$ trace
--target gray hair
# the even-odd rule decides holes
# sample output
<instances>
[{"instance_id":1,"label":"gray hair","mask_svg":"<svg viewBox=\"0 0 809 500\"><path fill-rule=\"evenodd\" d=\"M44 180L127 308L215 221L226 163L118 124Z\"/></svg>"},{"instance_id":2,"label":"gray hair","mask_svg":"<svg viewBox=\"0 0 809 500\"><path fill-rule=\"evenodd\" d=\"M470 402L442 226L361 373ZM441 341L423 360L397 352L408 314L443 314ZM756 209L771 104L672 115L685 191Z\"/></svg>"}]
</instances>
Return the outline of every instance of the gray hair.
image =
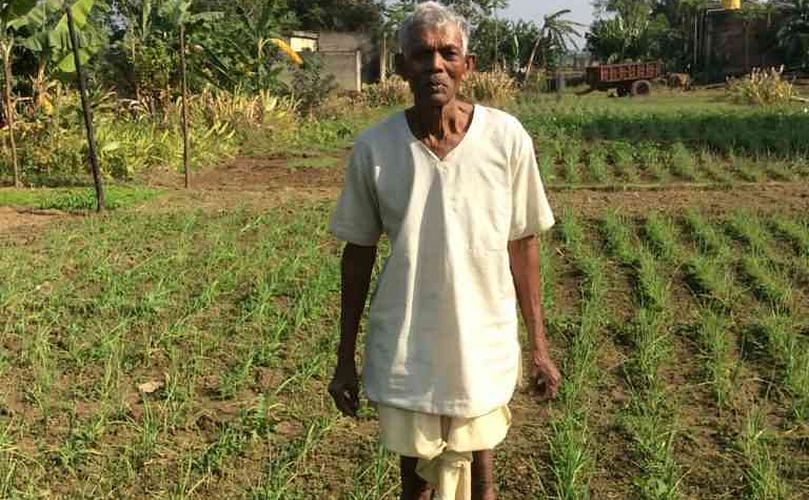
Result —
<instances>
[{"instance_id":1,"label":"gray hair","mask_svg":"<svg viewBox=\"0 0 809 500\"><path fill-rule=\"evenodd\" d=\"M418 29L439 29L449 23L455 23L460 30L462 41L462 51L464 56L468 53L468 49L470 30L470 24L464 17L458 14L451 8L443 5L435 1L427 1L418 4L415 8L414 12L403 22L398 32L399 43L402 52L407 53L413 43L413 33Z\"/></svg>"}]
</instances>

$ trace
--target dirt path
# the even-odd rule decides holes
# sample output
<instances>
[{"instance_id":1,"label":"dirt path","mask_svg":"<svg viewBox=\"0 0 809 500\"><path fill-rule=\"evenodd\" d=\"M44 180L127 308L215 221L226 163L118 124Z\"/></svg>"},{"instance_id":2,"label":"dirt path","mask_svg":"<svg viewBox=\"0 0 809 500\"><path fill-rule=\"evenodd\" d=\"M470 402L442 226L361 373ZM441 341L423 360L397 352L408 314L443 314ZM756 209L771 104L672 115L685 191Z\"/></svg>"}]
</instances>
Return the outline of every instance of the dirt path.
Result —
<instances>
[{"instance_id":1,"label":"dirt path","mask_svg":"<svg viewBox=\"0 0 809 500\"><path fill-rule=\"evenodd\" d=\"M243 206L265 209L293 202L327 202L338 198L344 172L339 166L345 159L334 157L334 168L292 168L286 160L238 158L217 168L197 173L192 177L192 189L182 189L182 176L171 172L154 172L138 181L150 186L165 189L166 194L138 208L143 211L158 211L196 209L215 211ZM644 215L653 210L678 214L691 207L710 215L721 215L743 208L765 214L775 212L790 214L809 214L809 182L788 183L739 184L732 187L706 184L634 185L625 189L596 187L578 188L550 186L548 190L551 204L557 212L568 210L582 217L596 217L609 210L616 210L630 216ZM40 227L67 214L22 211L0 206L0 234L16 231L19 227Z\"/></svg>"},{"instance_id":2,"label":"dirt path","mask_svg":"<svg viewBox=\"0 0 809 500\"><path fill-rule=\"evenodd\" d=\"M2 206L0 206L0 241L9 237L13 238L17 236L23 237L28 234L35 234L38 230L55 221L62 220L71 216L65 213L57 211L49 211L24 209Z\"/></svg>"}]
</instances>

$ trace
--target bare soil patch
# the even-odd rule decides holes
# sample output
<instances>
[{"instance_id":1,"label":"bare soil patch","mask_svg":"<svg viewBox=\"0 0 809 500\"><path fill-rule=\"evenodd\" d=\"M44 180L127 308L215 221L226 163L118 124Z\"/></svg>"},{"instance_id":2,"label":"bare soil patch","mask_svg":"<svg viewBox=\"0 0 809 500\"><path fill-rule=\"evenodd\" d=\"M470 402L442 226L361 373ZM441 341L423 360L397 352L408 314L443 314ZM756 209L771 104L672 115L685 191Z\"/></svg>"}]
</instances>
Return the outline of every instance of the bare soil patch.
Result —
<instances>
[{"instance_id":1,"label":"bare soil patch","mask_svg":"<svg viewBox=\"0 0 809 500\"><path fill-rule=\"evenodd\" d=\"M71 214L53 210L43 210L21 209L4 206L0 206L0 241L10 236L17 237L23 237L27 234L31 234L35 230L55 221L71 217Z\"/></svg>"},{"instance_id":2,"label":"bare soil patch","mask_svg":"<svg viewBox=\"0 0 809 500\"><path fill-rule=\"evenodd\" d=\"M335 187L341 185L343 176L342 159L338 157L333 157L334 167L303 168L297 168L290 166L289 160L238 157L220 166L191 173L190 185L194 190L217 190L262 191L284 188L312 188ZM168 188L182 188L184 180L182 173L165 170L151 172L142 179L148 186ZM318 157L318 163L323 163L323 157Z\"/></svg>"},{"instance_id":3,"label":"bare soil patch","mask_svg":"<svg viewBox=\"0 0 809 500\"><path fill-rule=\"evenodd\" d=\"M267 208L298 201L327 201L336 199L342 187L344 158L334 157L334 167L302 168L290 167L288 161L282 159L238 158L224 165L192 174L190 190L182 189L183 176L176 172L154 172L142 181L153 187L177 189L146 205L144 209L199 208L205 210L225 209L241 205ZM742 208L761 213L803 214L809 212L809 182L771 182L755 184L751 183L736 184L731 187L718 184L655 184L605 188L593 186L548 188L551 205L558 211L569 210L581 217L598 217L610 210L616 210L628 216L644 216L653 210L672 213L694 208L708 215L722 215Z\"/></svg>"},{"instance_id":4,"label":"bare soil patch","mask_svg":"<svg viewBox=\"0 0 809 500\"><path fill-rule=\"evenodd\" d=\"M629 216L646 216L650 211L677 212L692 208L699 210L708 215L721 215L743 209L762 213L805 214L809 209L809 183L767 183L765 184L744 184L728 189L674 185L658 190L649 189L626 191L615 191L584 189L557 191L549 190L550 205L558 210L570 210L579 217L596 217L609 210L615 210Z\"/></svg>"}]
</instances>

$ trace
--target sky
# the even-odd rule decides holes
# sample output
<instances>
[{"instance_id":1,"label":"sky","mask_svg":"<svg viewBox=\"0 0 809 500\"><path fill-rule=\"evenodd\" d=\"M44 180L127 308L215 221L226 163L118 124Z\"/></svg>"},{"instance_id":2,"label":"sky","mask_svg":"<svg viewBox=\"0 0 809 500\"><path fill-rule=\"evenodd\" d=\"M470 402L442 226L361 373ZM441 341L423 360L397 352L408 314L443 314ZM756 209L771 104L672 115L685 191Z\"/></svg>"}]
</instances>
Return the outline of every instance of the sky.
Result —
<instances>
[{"instance_id":1,"label":"sky","mask_svg":"<svg viewBox=\"0 0 809 500\"><path fill-rule=\"evenodd\" d=\"M537 20L546 14L552 13L564 9L570 9L572 13L568 16L573 20L589 25L593 18L593 7L590 0L509 0L509 6L501 12L506 17L516 19L520 18Z\"/></svg>"},{"instance_id":2,"label":"sky","mask_svg":"<svg viewBox=\"0 0 809 500\"><path fill-rule=\"evenodd\" d=\"M570 9L569 19L589 26L593 19L593 7L590 0L510 0L508 7L502 11L500 15L513 19L530 19L541 23L542 16L564 9Z\"/></svg>"}]
</instances>

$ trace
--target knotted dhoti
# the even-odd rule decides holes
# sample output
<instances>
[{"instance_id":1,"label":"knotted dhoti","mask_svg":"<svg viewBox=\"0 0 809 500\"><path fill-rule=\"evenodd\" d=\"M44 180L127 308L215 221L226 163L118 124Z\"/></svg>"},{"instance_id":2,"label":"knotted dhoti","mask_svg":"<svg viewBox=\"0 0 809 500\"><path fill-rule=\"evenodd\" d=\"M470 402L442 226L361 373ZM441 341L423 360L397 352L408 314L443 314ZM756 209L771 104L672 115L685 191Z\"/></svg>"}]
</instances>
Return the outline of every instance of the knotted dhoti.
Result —
<instances>
[{"instance_id":1,"label":"knotted dhoti","mask_svg":"<svg viewBox=\"0 0 809 500\"><path fill-rule=\"evenodd\" d=\"M434 490L434 500L471 500L471 467L473 452L492 449L504 440L511 423L511 413L506 405L484 415L472 418L452 417L416 412L378 404L378 410L382 444L391 451L404 456L419 458L416 471Z\"/></svg>"}]
</instances>

